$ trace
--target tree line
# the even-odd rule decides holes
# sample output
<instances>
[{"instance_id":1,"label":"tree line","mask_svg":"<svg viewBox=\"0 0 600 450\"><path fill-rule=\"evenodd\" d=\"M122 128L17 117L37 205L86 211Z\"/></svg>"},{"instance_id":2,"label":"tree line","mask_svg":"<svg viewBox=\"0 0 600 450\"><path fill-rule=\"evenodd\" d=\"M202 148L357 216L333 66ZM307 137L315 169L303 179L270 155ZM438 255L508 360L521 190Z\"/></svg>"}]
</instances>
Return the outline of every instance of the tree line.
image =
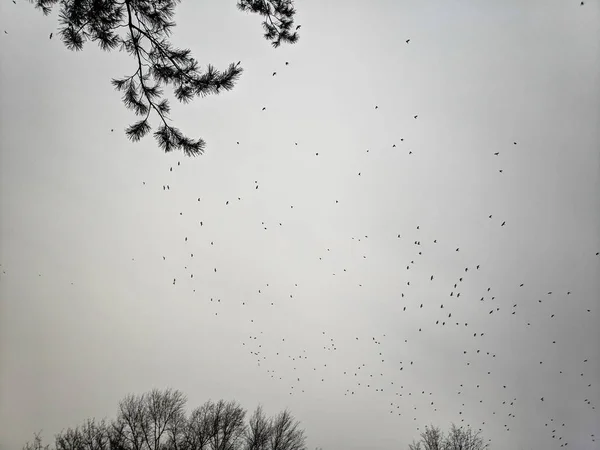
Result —
<instances>
[{"instance_id":1,"label":"tree line","mask_svg":"<svg viewBox=\"0 0 600 450\"><path fill-rule=\"evenodd\" d=\"M40 433L35 434L33 442L26 443L22 450L306 450L305 432L287 409L272 417L267 417L260 404L246 422L246 410L234 401L208 401L187 415L185 409L187 400L184 394L177 390L154 390L140 395L129 395L120 402L116 419L110 421L89 419L79 426L62 431L55 436L54 448L48 444L44 445Z\"/></svg>"},{"instance_id":2,"label":"tree line","mask_svg":"<svg viewBox=\"0 0 600 450\"><path fill-rule=\"evenodd\" d=\"M305 430L287 409L269 418L259 405L246 421L247 411L235 401L208 401L186 414L187 397L180 391L169 389L163 390L155 389L140 395L129 395L119 402L116 419L110 420L87 419L83 424L62 431L55 435L53 447L44 444L40 433L36 433L32 442L26 443L21 450L307 450ZM409 445L408 450L489 450L489 442L485 442L480 431L452 424L446 435L437 427L427 425L418 440Z\"/></svg>"},{"instance_id":3,"label":"tree line","mask_svg":"<svg viewBox=\"0 0 600 450\"><path fill-rule=\"evenodd\" d=\"M475 431L469 427L459 427L452 423L449 431L445 435L440 428L432 425L425 427L425 431L421 433L419 440L409 444L409 450L485 450L490 448L490 443L485 441L480 430Z\"/></svg>"}]
</instances>

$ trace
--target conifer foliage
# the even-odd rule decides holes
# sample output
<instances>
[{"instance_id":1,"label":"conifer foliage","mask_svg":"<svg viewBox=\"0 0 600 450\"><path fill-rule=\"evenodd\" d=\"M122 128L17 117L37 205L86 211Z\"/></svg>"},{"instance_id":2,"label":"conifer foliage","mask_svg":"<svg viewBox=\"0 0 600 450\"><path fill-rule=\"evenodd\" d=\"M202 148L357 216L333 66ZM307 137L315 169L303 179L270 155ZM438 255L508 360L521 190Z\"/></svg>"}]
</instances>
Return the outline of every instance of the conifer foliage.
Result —
<instances>
[{"instance_id":1,"label":"conifer foliage","mask_svg":"<svg viewBox=\"0 0 600 450\"><path fill-rule=\"evenodd\" d=\"M138 141L150 132L149 116L153 111L158 116L160 124L154 134L160 148L165 152L180 150L187 156L196 156L204 152L206 142L201 138L191 139L171 124L169 101L163 97L163 86L172 85L175 97L182 103L187 103L197 96L202 97L231 90L243 71L240 62L231 64L222 72L209 64L203 72L189 49L174 48L168 40L176 24L173 20L176 5L182 0L28 0L47 16L55 5L59 4L59 37L67 48L76 51L82 50L85 42L94 41L105 51L117 50L126 52L134 58L133 74L112 80L113 86L123 94L123 104L142 119L126 128L126 134L131 141ZM292 0L238 0L237 7L242 11L258 14L263 17L264 36L276 49L283 43L296 43L299 37L294 22L295 11Z\"/></svg>"}]
</instances>

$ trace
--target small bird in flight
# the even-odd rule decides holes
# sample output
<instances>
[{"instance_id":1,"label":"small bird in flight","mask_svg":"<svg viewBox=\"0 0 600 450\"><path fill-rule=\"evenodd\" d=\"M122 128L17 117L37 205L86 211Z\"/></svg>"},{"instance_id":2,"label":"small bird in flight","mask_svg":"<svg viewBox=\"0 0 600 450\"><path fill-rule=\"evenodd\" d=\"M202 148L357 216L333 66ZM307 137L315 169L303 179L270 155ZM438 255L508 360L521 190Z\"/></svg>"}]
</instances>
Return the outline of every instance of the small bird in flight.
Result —
<instances>
[{"instance_id":1,"label":"small bird in flight","mask_svg":"<svg viewBox=\"0 0 600 450\"><path fill-rule=\"evenodd\" d=\"M53 35L52 31L49 36L49 39L52 39Z\"/></svg>"},{"instance_id":2,"label":"small bird in flight","mask_svg":"<svg viewBox=\"0 0 600 450\"><path fill-rule=\"evenodd\" d=\"M406 39L408 40L404 41L408 44L410 41L410 39Z\"/></svg>"},{"instance_id":3,"label":"small bird in flight","mask_svg":"<svg viewBox=\"0 0 600 450\"><path fill-rule=\"evenodd\" d=\"M301 27L301 25L297 25L296 28L296 30L299 30Z\"/></svg>"},{"instance_id":4,"label":"small bird in flight","mask_svg":"<svg viewBox=\"0 0 600 450\"><path fill-rule=\"evenodd\" d=\"M275 76L277 72L273 72L272 76Z\"/></svg>"}]
</instances>

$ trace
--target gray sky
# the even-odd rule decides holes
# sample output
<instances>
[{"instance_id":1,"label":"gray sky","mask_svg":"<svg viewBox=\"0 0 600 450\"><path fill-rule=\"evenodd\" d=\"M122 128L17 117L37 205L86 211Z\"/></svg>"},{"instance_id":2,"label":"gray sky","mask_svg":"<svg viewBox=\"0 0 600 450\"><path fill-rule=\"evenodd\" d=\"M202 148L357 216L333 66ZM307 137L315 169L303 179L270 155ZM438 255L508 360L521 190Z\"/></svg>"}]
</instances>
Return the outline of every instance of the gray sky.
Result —
<instances>
[{"instance_id":1,"label":"gray sky","mask_svg":"<svg viewBox=\"0 0 600 450\"><path fill-rule=\"evenodd\" d=\"M136 120L109 81L132 72L134 63L126 54L103 53L92 43L76 54L48 35L57 28L56 13L46 18L25 1L1 3L1 72L0 165L0 448L17 449L39 429L48 442L56 432L92 417L115 417L118 401L126 395L169 386L186 392L190 409L210 399L235 399L251 412L260 402L271 415L288 406L306 429L309 449L404 449L429 422L447 428L452 421L478 428L500 449L599 448L600 427L600 326L600 201L600 2L568 0L454 1L297 2L300 43L274 50L262 37L259 17L239 12L232 1L183 2L177 9L174 44L190 48L200 63L223 67L241 59L245 72L234 91L181 105L172 99L174 123L186 134L207 140L207 154L195 159L161 153L152 137L130 144L122 130Z\"/></svg>"}]
</instances>

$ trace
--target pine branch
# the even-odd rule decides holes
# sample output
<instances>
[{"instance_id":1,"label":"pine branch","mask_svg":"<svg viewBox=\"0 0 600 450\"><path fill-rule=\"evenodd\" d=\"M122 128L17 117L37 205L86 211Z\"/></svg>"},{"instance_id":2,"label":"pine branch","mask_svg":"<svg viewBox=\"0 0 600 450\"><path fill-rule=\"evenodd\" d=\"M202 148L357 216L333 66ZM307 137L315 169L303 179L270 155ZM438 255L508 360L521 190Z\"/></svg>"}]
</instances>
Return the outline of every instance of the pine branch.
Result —
<instances>
[{"instance_id":1,"label":"pine branch","mask_svg":"<svg viewBox=\"0 0 600 450\"><path fill-rule=\"evenodd\" d=\"M47 16L56 4L60 4L59 19L59 36L66 47L74 51L81 51L87 41L95 41L104 52L116 49L125 51L135 59L137 68L132 75L119 79L112 79L111 83L116 90L123 93L122 100L125 106L143 119L129 126L125 131L130 140L138 141L152 130L148 122L150 112L155 112L162 123L154 135L161 149L167 153L178 148L190 157L204 153L205 141L201 139L193 140L183 135L180 130L169 124L170 104L163 96L163 86L172 85L176 99L183 103L187 103L196 98L231 90L243 72L239 62L222 71L209 64L203 73L188 49L175 49L167 39L175 26L173 19L176 5L182 0L28 0ZM299 37L292 29L295 11L292 0L240 0L237 5L240 10L259 14L264 17L264 36L277 48L282 42L295 43Z\"/></svg>"},{"instance_id":2,"label":"pine branch","mask_svg":"<svg viewBox=\"0 0 600 450\"><path fill-rule=\"evenodd\" d=\"M255 13L265 17L262 24L265 31L264 38L270 40L273 47L277 48L283 43L295 43L299 40L299 36L296 31L292 31L296 12L293 6L293 0L239 0L237 6L241 11Z\"/></svg>"}]
</instances>

